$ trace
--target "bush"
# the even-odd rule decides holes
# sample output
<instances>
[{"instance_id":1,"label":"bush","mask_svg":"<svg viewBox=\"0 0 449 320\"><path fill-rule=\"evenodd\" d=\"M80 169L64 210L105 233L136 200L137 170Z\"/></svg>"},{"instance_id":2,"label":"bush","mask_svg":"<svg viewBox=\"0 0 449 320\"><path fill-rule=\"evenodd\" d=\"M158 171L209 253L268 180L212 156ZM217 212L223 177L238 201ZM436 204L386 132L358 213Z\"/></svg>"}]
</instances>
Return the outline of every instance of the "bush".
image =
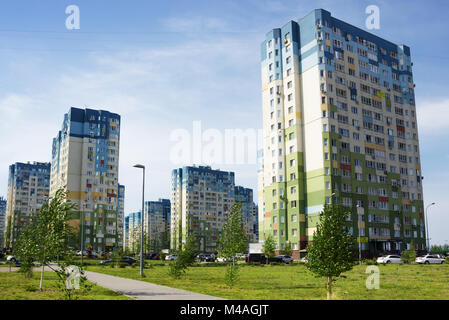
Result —
<instances>
[{"instance_id":1,"label":"bush","mask_svg":"<svg viewBox=\"0 0 449 320\"><path fill-rule=\"evenodd\" d=\"M405 250L407 251L403 251L401 255L401 260L406 264L410 264L415 262L416 256L416 251L414 250Z\"/></svg>"},{"instance_id":2,"label":"bush","mask_svg":"<svg viewBox=\"0 0 449 320\"><path fill-rule=\"evenodd\" d=\"M366 259L362 261L364 262L363 263L367 265L378 265L377 260L375 259Z\"/></svg>"}]
</instances>

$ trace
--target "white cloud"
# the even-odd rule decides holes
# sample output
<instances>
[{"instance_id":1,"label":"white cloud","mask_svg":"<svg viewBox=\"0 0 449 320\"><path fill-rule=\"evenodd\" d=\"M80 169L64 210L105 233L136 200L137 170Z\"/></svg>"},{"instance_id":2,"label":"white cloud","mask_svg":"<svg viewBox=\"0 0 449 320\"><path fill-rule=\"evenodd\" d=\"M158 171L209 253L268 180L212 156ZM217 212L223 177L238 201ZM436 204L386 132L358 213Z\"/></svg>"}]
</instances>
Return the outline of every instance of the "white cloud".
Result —
<instances>
[{"instance_id":1,"label":"white cloud","mask_svg":"<svg viewBox=\"0 0 449 320\"><path fill-rule=\"evenodd\" d=\"M421 134L430 135L445 134L449 133L449 98L442 98L438 100L428 101L417 101L417 112L418 124Z\"/></svg>"},{"instance_id":2,"label":"white cloud","mask_svg":"<svg viewBox=\"0 0 449 320\"><path fill-rule=\"evenodd\" d=\"M176 166L168 161L170 148L169 133L176 128L192 129L192 120L202 120L204 127L229 128L260 127L261 118L254 112L259 110L260 89L259 80L259 40L221 36L204 38L154 47L125 48L106 54L94 53L84 57L80 62L52 69L60 72L47 83L39 82L39 92L28 91L17 94L0 91L0 114L10 114L8 122L2 116L0 129L1 135L8 138L1 146L10 152L0 154L0 194L6 194L7 169L9 164L19 161L50 161L52 139L60 128L64 114L72 106L105 109L122 115L120 157L120 182L126 186L126 213L138 209L140 205L140 173L131 167L138 161L149 166L147 181L148 185L146 199L156 199L160 197L169 197L171 172ZM231 168L247 187L256 188L256 167L247 166ZM31 88L43 70L37 70L35 77L23 81ZM231 112L235 112L236 116L230 117Z\"/></svg>"}]
</instances>

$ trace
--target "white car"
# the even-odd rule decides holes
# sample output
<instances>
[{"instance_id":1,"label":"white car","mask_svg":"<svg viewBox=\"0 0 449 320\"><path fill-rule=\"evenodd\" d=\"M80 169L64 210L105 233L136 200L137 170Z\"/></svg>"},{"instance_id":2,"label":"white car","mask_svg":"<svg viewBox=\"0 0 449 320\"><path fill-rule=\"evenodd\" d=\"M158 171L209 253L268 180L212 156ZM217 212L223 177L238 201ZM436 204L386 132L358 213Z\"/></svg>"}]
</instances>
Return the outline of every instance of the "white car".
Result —
<instances>
[{"instance_id":1,"label":"white car","mask_svg":"<svg viewBox=\"0 0 449 320\"><path fill-rule=\"evenodd\" d=\"M391 264L389 263L395 264L399 264L403 263L400 256L396 255L388 255L377 258L377 262L379 264Z\"/></svg>"},{"instance_id":2,"label":"white car","mask_svg":"<svg viewBox=\"0 0 449 320\"><path fill-rule=\"evenodd\" d=\"M308 258L306 257L302 257L304 258L300 259L300 262L305 263L309 262L308 261Z\"/></svg>"},{"instance_id":3,"label":"white car","mask_svg":"<svg viewBox=\"0 0 449 320\"><path fill-rule=\"evenodd\" d=\"M177 258L177 256L175 255L170 255L166 256L165 260L170 261L176 260Z\"/></svg>"},{"instance_id":4,"label":"white car","mask_svg":"<svg viewBox=\"0 0 449 320\"><path fill-rule=\"evenodd\" d=\"M426 256L418 257L416 258L415 262L421 264L443 264L445 261L445 259L441 258L437 255L424 255Z\"/></svg>"},{"instance_id":5,"label":"white car","mask_svg":"<svg viewBox=\"0 0 449 320\"><path fill-rule=\"evenodd\" d=\"M12 257L11 255L7 257L6 261L11 262L16 262L17 259L13 256Z\"/></svg>"}]
</instances>

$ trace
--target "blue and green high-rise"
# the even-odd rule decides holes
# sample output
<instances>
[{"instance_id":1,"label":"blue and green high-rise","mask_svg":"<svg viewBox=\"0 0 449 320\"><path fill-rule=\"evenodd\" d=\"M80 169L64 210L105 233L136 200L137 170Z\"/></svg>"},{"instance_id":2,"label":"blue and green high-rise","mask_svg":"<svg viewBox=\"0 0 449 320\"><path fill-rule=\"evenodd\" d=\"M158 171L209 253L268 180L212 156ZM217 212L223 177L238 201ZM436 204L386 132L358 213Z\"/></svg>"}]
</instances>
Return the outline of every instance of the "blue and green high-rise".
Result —
<instances>
[{"instance_id":1,"label":"blue and green high-rise","mask_svg":"<svg viewBox=\"0 0 449 320\"><path fill-rule=\"evenodd\" d=\"M278 249L282 249L287 242L291 243L296 257L306 253L307 245L311 243L318 219L325 203L338 202L351 211L351 218L347 222L350 232L360 240L363 256L372 256L386 252L397 253L409 247L412 242L420 252L426 249L421 165L417 118L410 48L404 45L398 45L335 18L327 10L317 9L297 21L292 21L267 33L261 47L264 146L259 181L259 218L259 236L262 241L270 234L276 239Z\"/></svg>"}]
</instances>

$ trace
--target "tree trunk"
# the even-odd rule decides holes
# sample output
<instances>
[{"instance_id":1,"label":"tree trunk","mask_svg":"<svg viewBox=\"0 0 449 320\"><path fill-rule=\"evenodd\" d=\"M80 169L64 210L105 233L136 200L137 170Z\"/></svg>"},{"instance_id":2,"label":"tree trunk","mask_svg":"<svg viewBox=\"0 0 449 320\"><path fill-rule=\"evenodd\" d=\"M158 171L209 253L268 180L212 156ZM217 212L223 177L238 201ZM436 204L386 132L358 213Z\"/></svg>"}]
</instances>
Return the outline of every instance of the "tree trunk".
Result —
<instances>
[{"instance_id":1,"label":"tree trunk","mask_svg":"<svg viewBox=\"0 0 449 320\"><path fill-rule=\"evenodd\" d=\"M327 296L327 300L331 300L332 298L332 277L328 277L327 290L328 288Z\"/></svg>"},{"instance_id":2,"label":"tree trunk","mask_svg":"<svg viewBox=\"0 0 449 320\"><path fill-rule=\"evenodd\" d=\"M40 281L40 290L42 293L43 289L43 283L44 269L45 265L43 263L42 266Z\"/></svg>"}]
</instances>

